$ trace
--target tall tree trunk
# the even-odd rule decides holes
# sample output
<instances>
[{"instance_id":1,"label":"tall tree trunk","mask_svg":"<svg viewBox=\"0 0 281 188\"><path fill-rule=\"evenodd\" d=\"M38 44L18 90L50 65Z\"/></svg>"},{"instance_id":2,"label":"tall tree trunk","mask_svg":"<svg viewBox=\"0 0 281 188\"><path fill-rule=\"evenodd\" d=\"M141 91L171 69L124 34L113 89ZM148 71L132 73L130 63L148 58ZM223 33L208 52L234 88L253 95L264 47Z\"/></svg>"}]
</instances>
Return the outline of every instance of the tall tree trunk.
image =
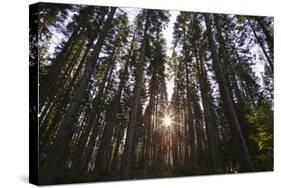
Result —
<instances>
[{"instance_id":1,"label":"tall tree trunk","mask_svg":"<svg viewBox=\"0 0 281 188\"><path fill-rule=\"evenodd\" d=\"M225 47L227 41L223 38L221 28L219 24L219 16L215 15L217 16L214 16L215 25L218 32L218 38L221 45L224 62L228 74L225 76L228 76L230 81L229 86L230 87L228 88L233 87L234 93L236 97L237 101L237 106L234 102L235 111L236 109L238 119L240 123L244 126L241 127L242 132L245 137L245 138L250 154L252 154L255 152L255 148L253 143L250 138L250 136L253 132L252 133L251 127L252 127L248 122L245 115L247 114L247 106L242 98L242 95L237 83L236 79L236 75L234 73L233 67L233 63L229 57L231 56ZM227 38L227 32L226 34L225 32L226 36ZM236 57L239 58L239 56Z\"/></svg>"},{"instance_id":2,"label":"tall tree trunk","mask_svg":"<svg viewBox=\"0 0 281 188\"><path fill-rule=\"evenodd\" d=\"M103 79L100 85L98 93L95 98L93 104L94 107L90 113L89 124L93 127L91 133L92 131L89 142L86 148L85 149L84 157L82 161L80 166L82 167L81 170L87 171L89 162L91 161L96 143L97 138L99 131L103 128L98 126L100 121L101 115L103 113L104 103L102 99L106 98L107 92L108 94L108 90L107 86L111 83L111 79L116 58L115 49L113 53L111 56L108 61L108 65L104 73ZM108 83L107 85L106 87L106 83Z\"/></svg>"},{"instance_id":3,"label":"tall tree trunk","mask_svg":"<svg viewBox=\"0 0 281 188\"><path fill-rule=\"evenodd\" d=\"M111 106L108 113L107 112L107 117L108 121L105 125L103 133L101 138L101 142L96 159L95 166L94 174L95 178L97 178L101 176L105 171L107 166L108 160L104 160L109 156L110 158L111 154L111 153L109 149L111 145L111 141L115 124L117 120L116 115L120 110L120 102L122 94L123 89L125 85L127 76L128 66L130 55L126 62L123 72L120 73L120 84L118 88L118 90L111 104ZM110 61L114 62L116 58L114 56ZM117 47L115 48L119 48L121 47Z\"/></svg>"},{"instance_id":4,"label":"tall tree trunk","mask_svg":"<svg viewBox=\"0 0 281 188\"><path fill-rule=\"evenodd\" d=\"M61 167L60 161L63 156L65 147L71 139L74 132L74 124L77 113L79 111L82 101L87 93L87 87L94 69L96 63L103 44L108 32L111 27L111 23L113 19L116 9L117 8L113 7L110 12L102 31L99 37L89 62L86 66L83 75L79 84L76 88L74 92L74 96L67 110L63 120L61 126L55 139L53 146L51 150L48 154L47 160L45 164L42 169L42 174L41 172L42 177L47 176L54 177L56 173L53 173L53 169Z\"/></svg>"},{"instance_id":5,"label":"tall tree trunk","mask_svg":"<svg viewBox=\"0 0 281 188\"><path fill-rule=\"evenodd\" d=\"M205 69L202 58L198 57L197 50L195 52L195 56L197 64L197 68L199 73L199 83L202 101L204 112L204 117L206 125L207 133L208 148L210 160L211 162L211 171L215 173L219 171L221 167L220 166L220 160L218 156L218 151L217 132L215 120L215 115L213 110L212 109L211 105L213 102L211 99L211 97L208 92L209 86Z\"/></svg>"},{"instance_id":6,"label":"tall tree trunk","mask_svg":"<svg viewBox=\"0 0 281 188\"><path fill-rule=\"evenodd\" d=\"M186 86L185 84L186 90L186 96L184 100L184 109L186 109L185 112L185 126L189 126L186 128L187 132L186 139L187 137L187 142L190 146L190 161L191 173L196 173L197 169L197 162L196 164L197 157L197 153L195 143L195 135L194 118L192 108L192 94L191 92L193 91L191 87L189 86L191 85L190 80L190 71L188 67L188 63L190 63L191 59L189 56L187 49L187 48L184 44L185 54L185 70ZM186 155L185 160L185 164L187 164L188 159Z\"/></svg>"},{"instance_id":7,"label":"tall tree trunk","mask_svg":"<svg viewBox=\"0 0 281 188\"><path fill-rule=\"evenodd\" d=\"M210 47L211 55L211 56L213 60L213 66L215 73L217 81L218 81L220 93L222 98L224 107L228 121L229 122L231 135L235 145L232 147L235 147L237 156L239 158L240 168L241 172L254 171L247 145L244 137L242 133L240 124L236 113L234 107L231 97L229 89L226 84L225 80L220 63L220 59L219 58L216 50L217 48L214 39L212 31L210 16L209 14L204 14L207 31L208 39Z\"/></svg>"},{"instance_id":8,"label":"tall tree trunk","mask_svg":"<svg viewBox=\"0 0 281 188\"><path fill-rule=\"evenodd\" d=\"M71 52L74 47L76 43L76 41L79 37L80 32L79 34L80 25L78 25L74 30L67 42L60 53L54 61L50 71L49 70L49 74L46 77L42 82L42 84L40 88L40 104L44 104L49 93L49 90L53 88L49 86L56 81L58 76L60 75L61 68L62 68L64 64L61 60L65 59L69 52Z\"/></svg>"},{"instance_id":9,"label":"tall tree trunk","mask_svg":"<svg viewBox=\"0 0 281 188\"><path fill-rule=\"evenodd\" d=\"M130 174L130 168L132 161L131 162L133 151L132 152L133 147L134 135L135 130L135 126L137 122L137 108L140 101L141 93L141 88L143 77L143 71L145 59L145 48L147 40L147 34L149 23L149 11L151 10L147 10L145 17L146 17L146 21L145 26L142 43L141 47L140 58L138 63L137 70L136 83L134 91L134 100L130 120L127 131L125 146L120 171L120 175L121 179L128 179Z\"/></svg>"},{"instance_id":10,"label":"tall tree trunk","mask_svg":"<svg viewBox=\"0 0 281 188\"><path fill-rule=\"evenodd\" d=\"M48 101L50 101L46 105L43 111L40 116L39 122L40 126L40 134L46 133L46 128L47 130L49 121L45 121L50 119L49 116L53 110L55 107L55 109L59 108L63 105L60 101L64 99L62 98L67 98L69 93L64 91L68 89L67 87L71 87L71 85L66 83L69 79L71 73L74 67L77 63L77 61L81 54L82 49L84 44L85 38L84 38L77 51L75 55L67 69L68 69L63 76L63 78L62 78L52 92L51 90L49 96L51 96ZM40 137L40 141L41 139L43 137ZM56 85L56 83L53 84ZM55 126L50 126L53 127Z\"/></svg>"}]
</instances>

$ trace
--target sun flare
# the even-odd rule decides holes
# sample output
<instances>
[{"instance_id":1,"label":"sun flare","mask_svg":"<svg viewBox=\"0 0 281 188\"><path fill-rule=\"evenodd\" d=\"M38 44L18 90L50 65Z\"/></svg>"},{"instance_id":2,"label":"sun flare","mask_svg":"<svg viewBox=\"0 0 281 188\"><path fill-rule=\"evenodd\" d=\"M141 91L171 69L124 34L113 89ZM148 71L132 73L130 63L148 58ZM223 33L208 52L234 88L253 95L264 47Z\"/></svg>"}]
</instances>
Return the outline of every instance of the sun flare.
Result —
<instances>
[{"instance_id":1,"label":"sun flare","mask_svg":"<svg viewBox=\"0 0 281 188\"><path fill-rule=\"evenodd\" d=\"M165 115L164 119L163 120L165 127L170 127L172 123L172 119L169 115Z\"/></svg>"}]
</instances>

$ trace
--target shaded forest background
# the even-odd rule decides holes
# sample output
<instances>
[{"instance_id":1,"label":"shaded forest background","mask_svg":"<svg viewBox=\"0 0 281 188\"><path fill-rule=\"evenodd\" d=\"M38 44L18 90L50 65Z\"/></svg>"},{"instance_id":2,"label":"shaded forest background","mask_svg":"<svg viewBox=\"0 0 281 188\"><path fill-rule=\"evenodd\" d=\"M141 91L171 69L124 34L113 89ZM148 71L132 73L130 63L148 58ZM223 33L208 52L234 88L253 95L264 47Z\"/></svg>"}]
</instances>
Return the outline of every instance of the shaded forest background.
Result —
<instances>
[{"instance_id":1,"label":"shaded forest background","mask_svg":"<svg viewBox=\"0 0 281 188\"><path fill-rule=\"evenodd\" d=\"M127 9L108 7L85 6L42 3L32 16L38 28L30 28L30 71L39 71L39 107L35 104L31 111L39 114L39 183L46 184L72 182L117 180L122 179L134 179L261 171L269 171L273 169L273 17L245 16L188 12L178 12L173 31L172 49L167 49L167 42L163 31L169 22L170 11L143 9L134 9L138 12L130 22L131 16ZM174 87L170 99L167 92L167 80L173 80ZM255 71L257 66L264 67L259 75ZM54 38L58 38L61 43L54 43ZM172 50L172 55L167 55L167 50Z\"/></svg>"}]
</instances>

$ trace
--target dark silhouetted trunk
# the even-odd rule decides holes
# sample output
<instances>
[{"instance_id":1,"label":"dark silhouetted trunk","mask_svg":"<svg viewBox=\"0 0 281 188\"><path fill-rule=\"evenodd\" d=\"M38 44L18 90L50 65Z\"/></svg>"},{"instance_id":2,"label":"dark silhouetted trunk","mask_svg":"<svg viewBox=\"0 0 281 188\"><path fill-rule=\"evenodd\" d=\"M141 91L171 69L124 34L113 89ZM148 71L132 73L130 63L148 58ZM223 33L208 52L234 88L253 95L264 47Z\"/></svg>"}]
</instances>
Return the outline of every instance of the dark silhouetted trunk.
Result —
<instances>
[{"instance_id":1,"label":"dark silhouetted trunk","mask_svg":"<svg viewBox=\"0 0 281 188\"><path fill-rule=\"evenodd\" d=\"M231 97L229 89L226 84L225 81L220 63L220 60L217 54L216 48L217 49L214 39L213 35L212 30L210 15L206 14L204 14L207 31L208 39L210 47L211 52L211 56L213 60L213 66L215 73L217 81L218 81L220 92L223 102L224 109L226 113L230 127L230 130L236 154L239 159L240 166L240 170L244 172L253 171L253 167L247 145L244 137L242 133L240 124L236 113L234 107Z\"/></svg>"}]
</instances>

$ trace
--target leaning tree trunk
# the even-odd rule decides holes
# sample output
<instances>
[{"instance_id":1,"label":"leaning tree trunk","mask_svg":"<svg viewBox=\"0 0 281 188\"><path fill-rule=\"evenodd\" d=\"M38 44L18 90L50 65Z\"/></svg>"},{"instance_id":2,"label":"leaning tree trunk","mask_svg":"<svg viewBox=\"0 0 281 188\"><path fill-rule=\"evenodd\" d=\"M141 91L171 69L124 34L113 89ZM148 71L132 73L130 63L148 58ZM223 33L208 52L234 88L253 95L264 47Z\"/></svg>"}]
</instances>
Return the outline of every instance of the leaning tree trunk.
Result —
<instances>
[{"instance_id":1,"label":"leaning tree trunk","mask_svg":"<svg viewBox=\"0 0 281 188\"><path fill-rule=\"evenodd\" d=\"M53 173L53 169L58 168L59 170L61 165L60 163L63 156L65 148L71 139L71 138L74 133L74 123L81 104L84 97L87 93L87 87L89 82L100 52L108 32L111 27L111 23L116 10L114 6L111 10L99 37L95 47L92 55L88 63L85 68L85 71L78 86L76 87L74 92L74 96L67 110L59 130L55 139L54 138L54 143L52 148L48 155L47 159L44 166L42 167L41 172L42 177L46 176L51 178L56 176L56 173Z\"/></svg>"},{"instance_id":2,"label":"leaning tree trunk","mask_svg":"<svg viewBox=\"0 0 281 188\"><path fill-rule=\"evenodd\" d=\"M216 51L217 47L215 43L214 38L212 31L210 16L209 14L204 14L207 31L206 30L208 37L209 45L213 62L213 66L215 73L217 81L218 81L220 93L223 101L223 104L228 121L232 138L234 142L235 151L239 160L240 166L241 164L240 169L242 172L253 171L253 167L247 145L244 137L242 133L241 128L231 97L229 89L226 84L225 80L220 63L220 60Z\"/></svg>"},{"instance_id":3,"label":"leaning tree trunk","mask_svg":"<svg viewBox=\"0 0 281 188\"><path fill-rule=\"evenodd\" d=\"M224 62L224 64L227 70L228 74L229 75L224 75L229 77L230 82L229 84L229 88L233 86L234 93L237 99L238 104L236 105L234 102L234 107L236 110L238 119L241 123L243 126L241 127L242 133L245 137L245 138L250 154L254 154L255 148L254 150L255 147L253 143L250 138L251 131L252 133L251 126L248 122L245 115L247 114L245 110L246 110L247 106L242 99L242 96L239 88L238 87L232 66L233 63L229 57L230 57L229 52L228 52L226 47L225 46L227 41L223 38L221 28L219 24L219 16L215 14L214 19L216 28L218 32L218 40L221 45L222 54ZM227 37L227 32L226 35Z\"/></svg>"},{"instance_id":4,"label":"leaning tree trunk","mask_svg":"<svg viewBox=\"0 0 281 188\"><path fill-rule=\"evenodd\" d=\"M101 139L101 143L98 152L96 159L95 165L94 176L95 178L99 178L106 170L108 164L110 160L111 153L109 148L111 147L111 143L110 141L112 137L114 128L117 120L116 115L120 111L121 107L120 104L123 88L124 88L127 81L128 68L132 53L134 41L134 36L133 38L130 47L129 53L125 63L125 66L123 70L120 74L120 83L116 94L111 104L111 106L107 115L108 119L108 121L104 128L103 134ZM105 159L109 157L109 160L105 160ZM115 48L119 48L121 47L117 47ZM114 154L115 156L115 151Z\"/></svg>"}]
</instances>

